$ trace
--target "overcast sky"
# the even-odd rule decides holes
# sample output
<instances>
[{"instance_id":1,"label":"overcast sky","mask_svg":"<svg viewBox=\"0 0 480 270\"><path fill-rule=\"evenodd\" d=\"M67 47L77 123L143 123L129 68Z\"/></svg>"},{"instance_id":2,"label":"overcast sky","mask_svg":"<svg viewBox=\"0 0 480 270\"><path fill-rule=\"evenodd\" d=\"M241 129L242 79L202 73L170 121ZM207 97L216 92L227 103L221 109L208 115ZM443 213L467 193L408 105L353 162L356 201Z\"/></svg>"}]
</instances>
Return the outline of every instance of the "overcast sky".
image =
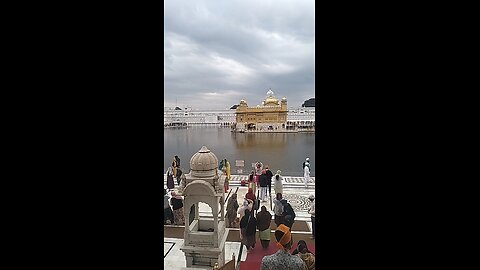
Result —
<instances>
[{"instance_id":1,"label":"overcast sky","mask_svg":"<svg viewBox=\"0 0 480 270\"><path fill-rule=\"evenodd\" d=\"M164 0L164 83L164 107L189 106L195 109L225 109L239 103L240 99L245 99L249 106L258 106L265 97L270 87L279 99L286 96L289 107L300 106L306 100L315 96L314 55L315 44L314 9L314 0L269 1L265 0L212 0L208 1L196 0Z\"/></svg>"}]
</instances>

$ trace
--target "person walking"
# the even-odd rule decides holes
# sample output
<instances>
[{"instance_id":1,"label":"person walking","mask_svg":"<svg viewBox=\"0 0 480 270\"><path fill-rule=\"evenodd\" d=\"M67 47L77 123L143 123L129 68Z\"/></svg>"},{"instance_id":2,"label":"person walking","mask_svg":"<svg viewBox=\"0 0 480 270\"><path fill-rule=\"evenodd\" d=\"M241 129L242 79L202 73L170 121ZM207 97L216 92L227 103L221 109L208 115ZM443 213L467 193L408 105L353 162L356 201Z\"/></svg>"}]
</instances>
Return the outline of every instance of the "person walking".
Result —
<instances>
[{"instance_id":1,"label":"person walking","mask_svg":"<svg viewBox=\"0 0 480 270\"><path fill-rule=\"evenodd\" d=\"M296 214L295 213L291 205L284 199L282 199L281 202L283 206L283 208L284 224L290 228L290 230L291 230L295 221Z\"/></svg>"},{"instance_id":2,"label":"person walking","mask_svg":"<svg viewBox=\"0 0 480 270\"><path fill-rule=\"evenodd\" d=\"M311 194L309 197L310 203L310 207L308 213L311 214L312 228L312 235L311 239L315 239L315 195Z\"/></svg>"},{"instance_id":3,"label":"person walking","mask_svg":"<svg viewBox=\"0 0 480 270\"><path fill-rule=\"evenodd\" d=\"M275 230L275 238L277 242L277 246L279 249L277 252L271 255L264 256L262 260L260 269L263 270L308 270L303 260L299 257L295 255L291 255L289 252L292 246L293 241L291 233L288 227L282 224Z\"/></svg>"},{"instance_id":4,"label":"person walking","mask_svg":"<svg viewBox=\"0 0 480 270\"><path fill-rule=\"evenodd\" d=\"M169 167L166 172L167 176L167 186L168 190L170 190L174 188L174 173L172 167Z\"/></svg>"},{"instance_id":5,"label":"person walking","mask_svg":"<svg viewBox=\"0 0 480 270\"><path fill-rule=\"evenodd\" d=\"M277 170L276 175L274 177L274 188L275 194L279 194L277 193L283 194L283 177L281 175L281 171L279 170Z\"/></svg>"},{"instance_id":6,"label":"person walking","mask_svg":"<svg viewBox=\"0 0 480 270\"><path fill-rule=\"evenodd\" d=\"M265 171L266 169L266 173L268 181L268 196L271 196L271 188L273 173L269 170L269 166L267 164Z\"/></svg>"},{"instance_id":7,"label":"person walking","mask_svg":"<svg viewBox=\"0 0 480 270\"><path fill-rule=\"evenodd\" d=\"M274 207L273 209L274 213L274 221L277 227L284 222L283 209L283 205L281 202L282 198L282 194L277 192L276 197L273 201Z\"/></svg>"},{"instance_id":8,"label":"person walking","mask_svg":"<svg viewBox=\"0 0 480 270\"><path fill-rule=\"evenodd\" d=\"M257 227L259 231L259 239L260 237L261 244L264 249L268 248L270 241L270 227L272 216L265 206L261 206L261 211L257 213Z\"/></svg>"},{"instance_id":9,"label":"person walking","mask_svg":"<svg viewBox=\"0 0 480 270\"><path fill-rule=\"evenodd\" d=\"M266 200L268 187L268 177L266 173L266 170L262 170L262 174L260 176L260 198L258 198L264 202L268 201Z\"/></svg>"},{"instance_id":10,"label":"person walking","mask_svg":"<svg viewBox=\"0 0 480 270\"><path fill-rule=\"evenodd\" d=\"M170 200L170 202L172 206L173 211L174 223L176 225L183 225L185 224L185 220L183 208L183 198L175 193L173 190L171 193L172 197Z\"/></svg>"},{"instance_id":11,"label":"person walking","mask_svg":"<svg viewBox=\"0 0 480 270\"><path fill-rule=\"evenodd\" d=\"M227 210L225 218L227 219L227 228L231 228L235 227L234 225L236 217L237 217L237 213L239 206L237 199L237 193L233 193L231 197L229 199L227 205ZM247 205L248 207L248 202Z\"/></svg>"},{"instance_id":12,"label":"person walking","mask_svg":"<svg viewBox=\"0 0 480 270\"><path fill-rule=\"evenodd\" d=\"M308 188L308 183L310 180L310 167L309 165L305 165L304 170L304 180L305 188Z\"/></svg>"},{"instance_id":13,"label":"person walking","mask_svg":"<svg viewBox=\"0 0 480 270\"><path fill-rule=\"evenodd\" d=\"M239 208L237 212L238 212L240 219L241 220L245 214L245 212L247 209L251 211L252 211L253 207L253 201L249 199L245 199L243 203L242 207Z\"/></svg>"},{"instance_id":14,"label":"person walking","mask_svg":"<svg viewBox=\"0 0 480 270\"><path fill-rule=\"evenodd\" d=\"M304 170L305 166L310 166L310 160L308 156L305 161L304 161L302 165L302 170L303 168Z\"/></svg>"},{"instance_id":15,"label":"person walking","mask_svg":"<svg viewBox=\"0 0 480 270\"><path fill-rule=\"evenodd\" d=\"M249 252L255 247L256 237L256 233L257 221L254 215L253 211L251 211L247 209L243 218L241 219L240 224L240 237L242 244L244 244L247 248L247 252Z\"/></svg>"}]
</instances>

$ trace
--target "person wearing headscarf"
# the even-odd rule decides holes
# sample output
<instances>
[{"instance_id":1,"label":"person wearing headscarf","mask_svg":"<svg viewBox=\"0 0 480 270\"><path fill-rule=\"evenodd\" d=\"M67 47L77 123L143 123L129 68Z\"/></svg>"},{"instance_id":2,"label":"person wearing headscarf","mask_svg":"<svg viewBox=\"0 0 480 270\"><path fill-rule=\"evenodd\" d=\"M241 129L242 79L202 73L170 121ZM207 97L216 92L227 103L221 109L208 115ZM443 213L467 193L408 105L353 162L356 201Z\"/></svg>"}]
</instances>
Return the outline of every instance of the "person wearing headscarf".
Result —
<instances>
[{"instance_id":1,"label":"person wearing headscarf","mask_svg":"<svg viewBox=\"0 0 480 270\"><path fill-rule=\"evenodd\" d=\"M247 248L247 252L249 252L255 247L256 237L256 233L257 221L253 214L253 212L247 209L246 208L245 213L245 214L240 221L240 237L242 244L244 244Z\"/></svg>"},{"instance_id":2,"label":"person wearing headscarf","mask_svg":"<svg viewBox=\"0 0 480 270\"><path fill-rule=\"evenodd\" d=\"M167 188L170 190L174 188L174 175L172 167L168 167L167 172L166 170L167 178Z\"/></svg>"},{"instance_id":3,"label":"person wearing headscarf","mask_svg":"<svg viewBox=\"0 0 480 270\"><path fill-rule=\"evenodd\" d=\"M268 248L270 241L270 236L271 234L270 227L272 216L267 210L266 206L261 206L261 211L257 213L257 227L259 231L259 237L263 248Z\"/></svg>"},{"instance_id":4,"label":"person wearing headscarf","mask_svg":"<svg viewBox=\"0 0 480 270\"><path fill-rule=\"evenodd\" d=\"M313 253L308 250L306 242L302 240L300 240L297 246L297 248L294 252L296 251L296 254L291 254L294 255L299 256L304 262L307 268L307 270L314 270L315 268L315 257Z\"/></svg>"},{"instance_id":5,"label":"person wearing headscarf","mask_svg":"<svg viewBox=\"0 0 480 270\"><path fill-rule=\"evenodd\" d=\"M174 221L172 209L170 207L169 200L170 198L168 194L166 189L164 189L164 224L170 224Z\"/></svg>"},{"instance_id":6,"label":"person wearing headscarf","mask_svg":"<svg viewBox=\"0 0 480 270\"><path fill-rule=\"evenodd\" d=\"M240 216L240 220L242 219L245 214L245 212L247 209L251 211L253 208L253 201L249 200L250 199L245 199L242 206L238 209L238 213Z\"/></svg>"},{"instance_id":7,"label":"person wearing headscarf","mask_svg":"<svg viewBox=\"0 0 480 270\"><path fill-rule=\"evenodd\" d=\"M277 243L279 250L275 253L271 255L264 256L261 263L261 270L307 270L306 264L304 262L301 258L295 255L291 255L289 252L292 246L293 240L292 235L288 227L282 224L275 230L275 239Z\"/></svg>"},{"instance_id":8,"label":"person wearing headscarf","mask_svg":"<svg viewBox=\"0 0 480 270\"><path fill-rule=\"evenodd\" d=\"M262 172L260 176L260 194L259 199L263 201L264 202L268 200L266 200L268 188L268 177L266 174L266 170L262 170Z\"/></svg>"},{"instance_id":9,"label":"person wearing headscarf","mask_svg":"<svg viewBox=\"0 0 480 270\"><path fill-rule=\"evenodd\" d=\"M281 175L281 171L279 170L277 170L276 175L274 177L274 188L275 194L281 193L282 195L283 193L283 177Z\"/></svg>"},{"instance_id":10,"label":"person wearing headscarf","mask_svg":"<svg viewBox=\"0 0 480 270\"><path fill-rule=\"evenodd\" d=\"M276 197L273 201L274 207L273 209L274 213L274 220L277 227L284 222L283 209L283 205L281 202L282 198L282 194L277 192Z\"/></svg>"},{"instance_id":11,"label":"person wearing headscarf","mask_svg":"<svg viewBox=\"0 0 480 270\"><path fill-rule=\"evenodd\" d=\"M253 201L254 203L256 199L255 193L254 195L253 190L252 188L249 188L247 194L246 193L245 198Z\"/></svg>"},{"instance_id":12,"label":"person wearing headscarf","mask_svg":"<svg viewBox=\"0 0 480 270\"><path fill-rule=\"evenodd\" d=\"M228 199L226 216L225 217L227 220L227 228L231 228L234 227L234 223L237 216L237 211L239 207L239 205L237 199L237 193L233 193L229 199Z\"/></svg>"},{"instance_id":13,"label":"person wearing headscarf","mask_svg":"<svg viewBox=\"0 0 480 270\"><path fill-rule=\"evenodd\" d=\"M303 240L299 240L297 244L297 248L292 252L292 255L296 255L297 254L304 249L306 250L306 252L314 254L309 250L308 249L306 242Z\"/></svg>"},{"instance_id":14,"label":"person wearing headscarf","mask_svg":"<svg viewBox=\"0 0 480 270\"><path fill-rule=\"evenodd\" d=\"M171 193L172 197L170 201L173 210L174 222L175 225L184 225L185 221L183 209L183 198L175 193L173 190Z\"/></svg>"}]
</instances>

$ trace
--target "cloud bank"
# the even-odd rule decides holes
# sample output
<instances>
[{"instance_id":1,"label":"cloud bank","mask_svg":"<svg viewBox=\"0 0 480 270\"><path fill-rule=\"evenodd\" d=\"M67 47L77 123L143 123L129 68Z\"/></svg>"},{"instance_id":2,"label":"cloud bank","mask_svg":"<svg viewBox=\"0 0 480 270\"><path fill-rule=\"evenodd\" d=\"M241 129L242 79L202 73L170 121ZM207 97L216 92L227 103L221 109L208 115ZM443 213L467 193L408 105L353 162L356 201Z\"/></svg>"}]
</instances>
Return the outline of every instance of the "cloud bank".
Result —
<instances>
[{"instance_id":1,"label":"cloud bank","mask_svg":"<svg viewBox=\"0 0 480 270\"><path fill-rule=\"evenodd\" d=\"M270 87L278 98L287 97L289 106L300 106L306 100L315 96L315 53L314 1L297 0L285 1L239 1L235 0L223 1L202 1L166 0L164 4L165 8L164 21L164 107L173 107L177 105L181 107L189 106L195 109L225 109L239 103L240 99L245 99L250 106L260 104Z\"/></svg>"}]
</instances>

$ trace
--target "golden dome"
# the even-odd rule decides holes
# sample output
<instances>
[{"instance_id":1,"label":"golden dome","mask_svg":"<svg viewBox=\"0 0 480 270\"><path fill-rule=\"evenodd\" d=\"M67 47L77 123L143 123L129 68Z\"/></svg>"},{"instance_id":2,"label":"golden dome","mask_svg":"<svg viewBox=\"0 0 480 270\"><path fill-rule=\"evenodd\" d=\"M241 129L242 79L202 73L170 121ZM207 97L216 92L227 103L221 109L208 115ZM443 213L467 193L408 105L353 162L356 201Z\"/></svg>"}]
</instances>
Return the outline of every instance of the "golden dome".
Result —
<instances>
[{"instance_id":1,"label":"golden dome","mask_svg":"<svg viewBox=\"0 0 480 270\"><path fill-rule=\"evenodd\" d=\"M267 97L269 98L265 99L264 104L267 105L278 105L278 99L277 99L273 97Z\"/></svg>"},{"instance_id":2,"label":"golden dome","mask_svg":"<svg viewBox=\"0 0 480 270\"><path fill-rule=\"evenodd\" d=\"M264 105L278 105L278 98L277 100L274 96L274 93L270 88L267 92L267 98L263 101Z\"/></svg>"}]
</instances>

